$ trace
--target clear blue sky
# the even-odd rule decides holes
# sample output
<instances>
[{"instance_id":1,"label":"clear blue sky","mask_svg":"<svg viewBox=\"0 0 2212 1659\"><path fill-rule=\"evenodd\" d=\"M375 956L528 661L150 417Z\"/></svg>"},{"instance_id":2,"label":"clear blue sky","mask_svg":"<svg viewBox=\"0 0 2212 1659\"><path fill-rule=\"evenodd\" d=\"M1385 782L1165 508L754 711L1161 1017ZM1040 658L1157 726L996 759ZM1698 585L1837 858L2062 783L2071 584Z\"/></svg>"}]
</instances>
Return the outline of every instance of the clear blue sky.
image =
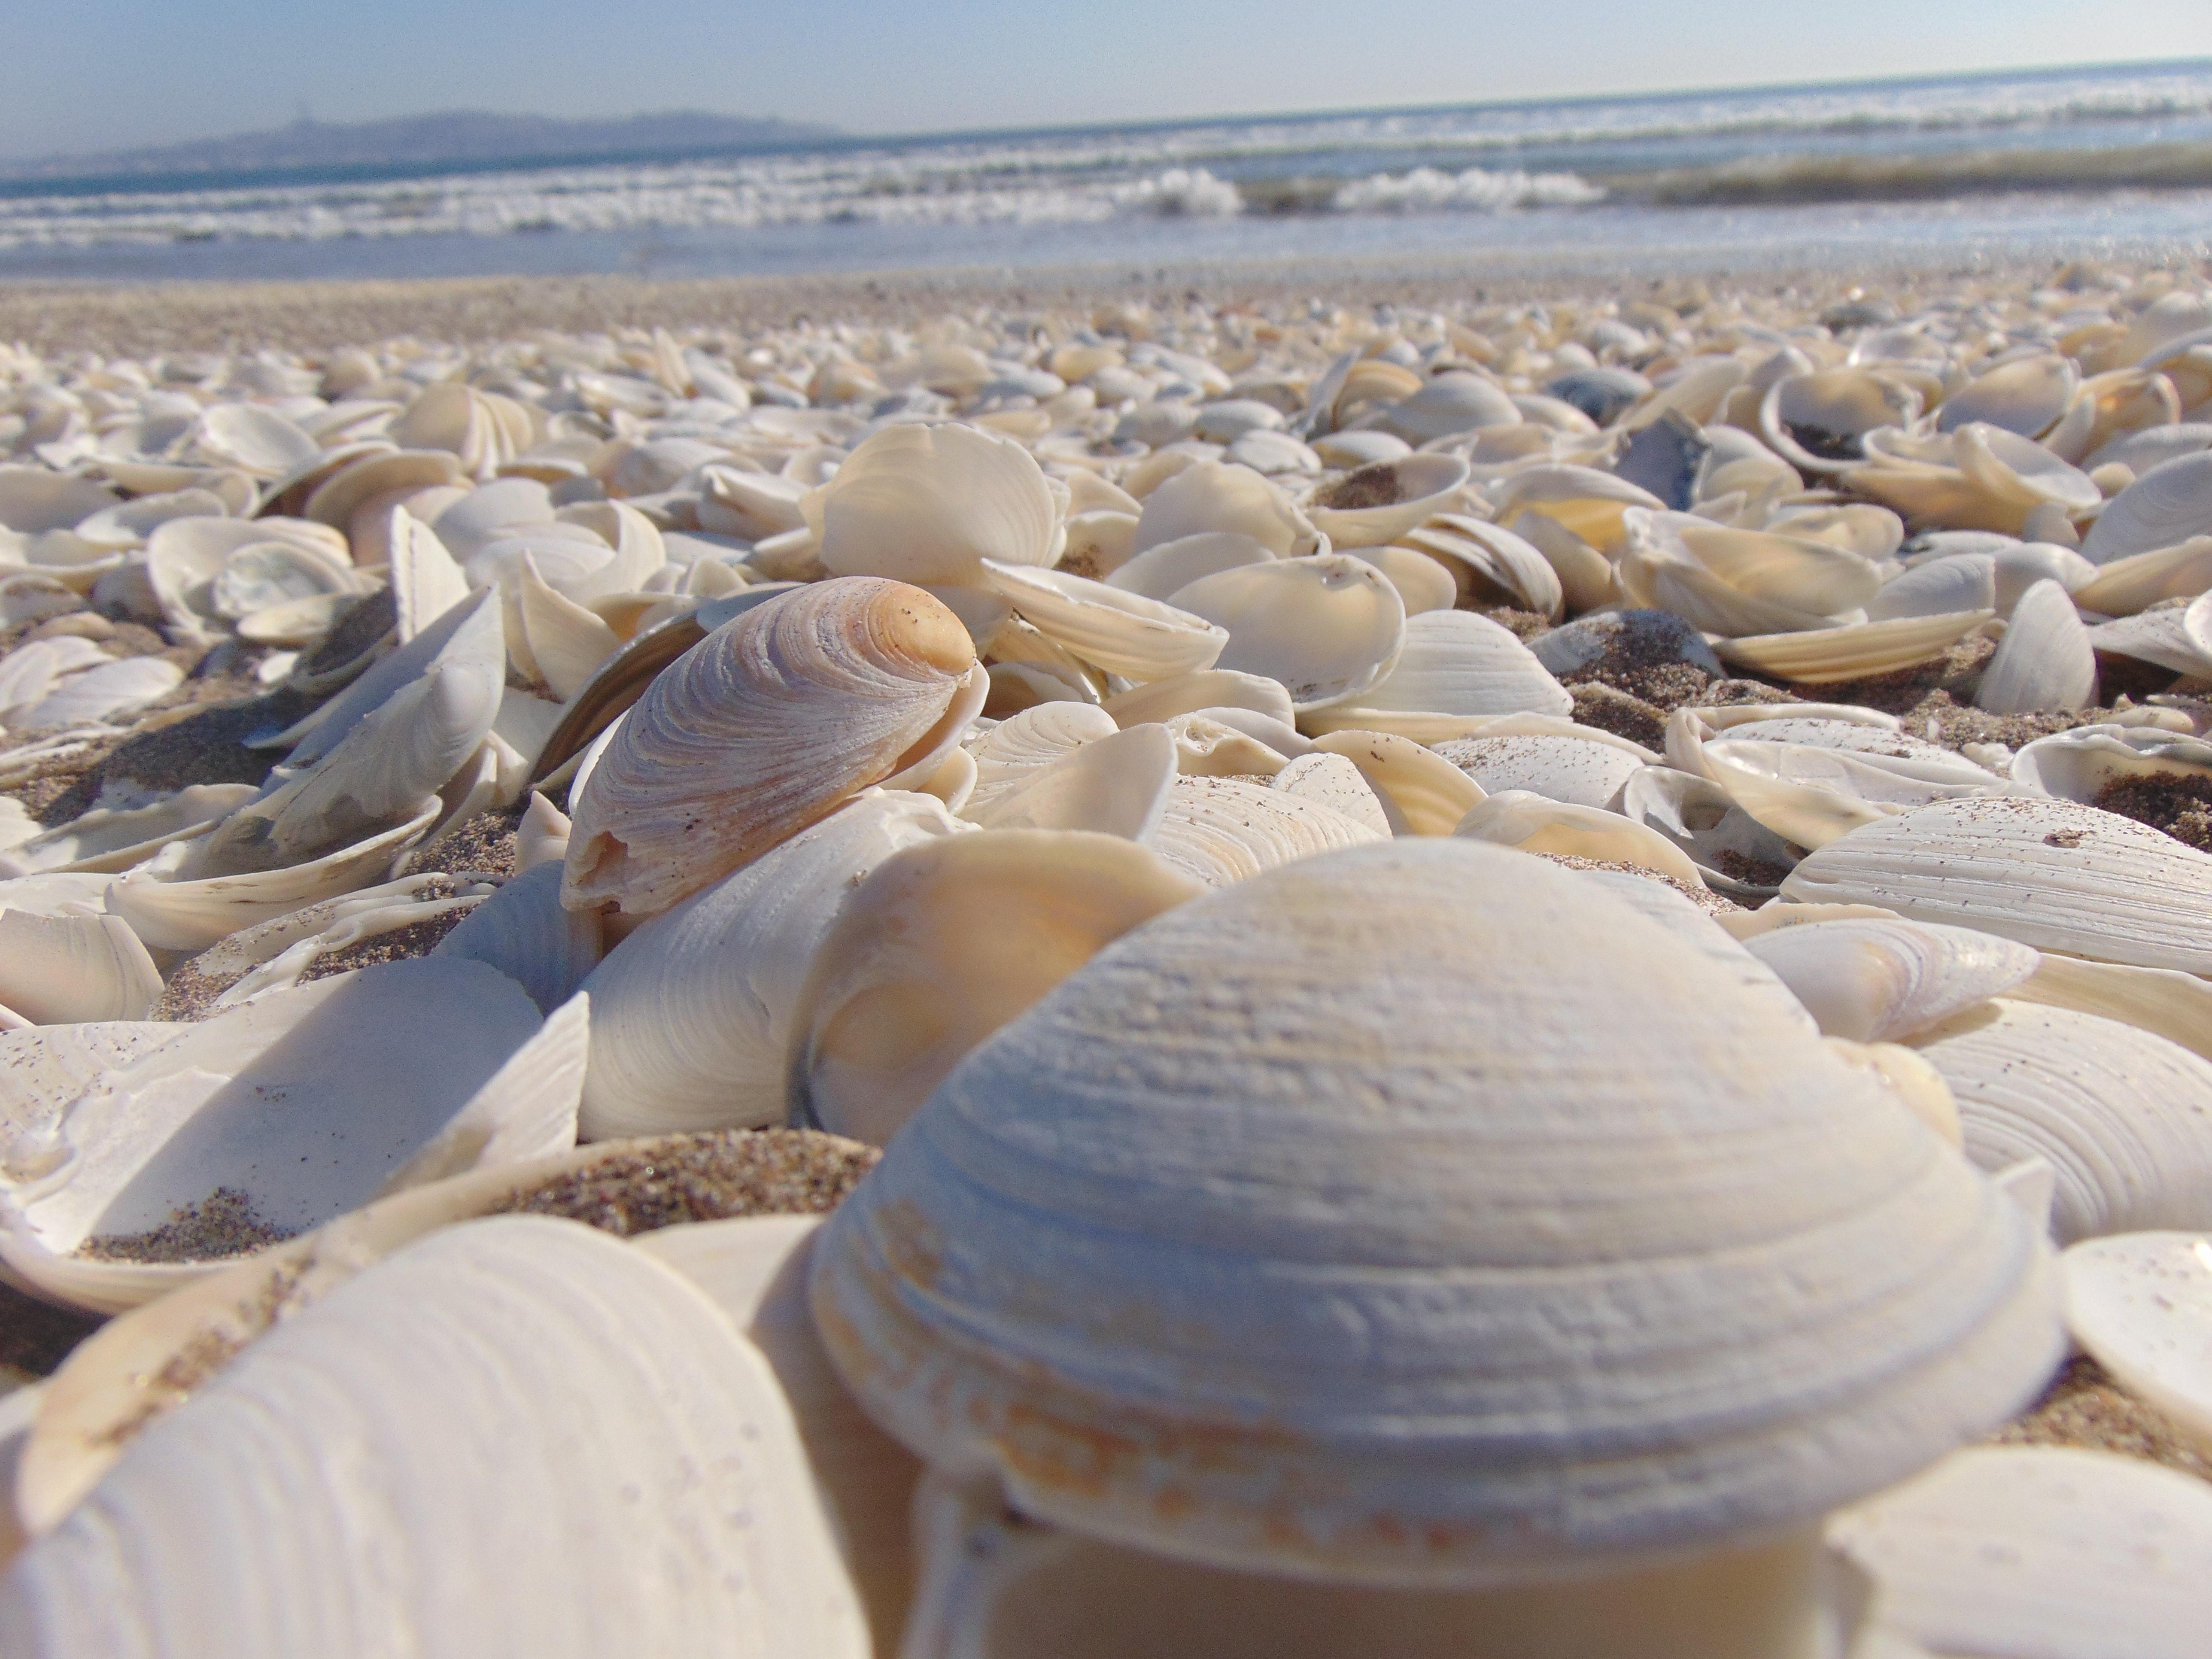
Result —
<instances>
[{"instance_id":1,"label":"clear blue sky","mask_svg":"<svg viewBox=\"0 0 2212 1659\"><path fill-rule=\"evenodd\" d=\"M1081 0L1048 8L999 0L12 0L0 49L0 156L108 149L280 125L307 109L318 120L349 121L461 107L592 117L685 107L821 120L862 132L1170 118L1208 113L1457 101L2212 55L2212 0Z\"/></svg>"}]
</instances>

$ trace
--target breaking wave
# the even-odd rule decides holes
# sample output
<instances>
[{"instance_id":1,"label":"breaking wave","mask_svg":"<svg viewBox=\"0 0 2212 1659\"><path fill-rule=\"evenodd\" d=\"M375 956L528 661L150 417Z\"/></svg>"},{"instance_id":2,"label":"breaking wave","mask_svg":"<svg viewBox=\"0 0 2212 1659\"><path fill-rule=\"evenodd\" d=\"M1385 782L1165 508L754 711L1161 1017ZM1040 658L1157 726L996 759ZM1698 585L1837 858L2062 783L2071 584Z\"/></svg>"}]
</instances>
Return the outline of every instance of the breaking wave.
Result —
<instances>
[{"instance_id":1,"label":"breaking wave","mask_svg":"<svg viewBox=\"0 0 2212 1659\"><path fill-rule=\"evenodd\" d=\"M2136 146L2102 150L1977 149L1936 155L1794 155L1749 158L1709 168L1667 172L1620 183L1622 193L1665 206L1784 205L1834 202L1929 200L2004 191L2075 191L2124 189L2160 190L2212 188L2212 142Z\"/></svg>"}]
</instances>

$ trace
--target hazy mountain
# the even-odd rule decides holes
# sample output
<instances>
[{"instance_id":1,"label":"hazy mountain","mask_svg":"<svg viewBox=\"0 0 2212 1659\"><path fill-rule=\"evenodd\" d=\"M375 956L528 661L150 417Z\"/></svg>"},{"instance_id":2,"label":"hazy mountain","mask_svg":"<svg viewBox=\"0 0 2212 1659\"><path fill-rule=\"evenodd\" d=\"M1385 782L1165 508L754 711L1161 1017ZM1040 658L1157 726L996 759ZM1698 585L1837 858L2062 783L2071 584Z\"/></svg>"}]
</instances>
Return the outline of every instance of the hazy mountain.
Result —
<instances>
[{"instance_id":1,"label":"hazy mountain","mask_svg":"<svg viewBox=\"0 0 2212 1659\"><path fill-rule=\"evenodd\" d=\"M356 124L328 124L304 119L285 128L170 145L0 162L0 177L45 178L120 174L154 175L367 165L492 164L556 157L595 157L684 151L697 153L737 149L835 136L836 129L819 125L684 111L639 115L619 119L583 120L459 111Z\"/></svg>"}]
</instances>

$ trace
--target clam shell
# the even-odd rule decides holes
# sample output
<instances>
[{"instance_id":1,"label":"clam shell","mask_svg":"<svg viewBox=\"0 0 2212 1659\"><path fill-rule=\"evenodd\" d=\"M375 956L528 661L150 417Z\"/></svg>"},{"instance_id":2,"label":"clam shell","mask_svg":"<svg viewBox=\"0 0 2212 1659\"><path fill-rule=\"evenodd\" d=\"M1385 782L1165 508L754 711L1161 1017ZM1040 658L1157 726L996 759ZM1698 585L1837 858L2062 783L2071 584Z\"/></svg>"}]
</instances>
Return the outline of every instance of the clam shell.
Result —
<instances>
[{"instance_id":1,"label":"clam shell","mask_svg":"<svg viewBox=\"0 0 2212 1659\"><path fill-rule=\"evenodd\" d=\"M602 923L596 913L570 911L560 903L561 873L558 858L525 868L473 908L432 951L432 957L450 957L483 963L521 985L542 1012L549 1015L571 997L600 961L603 949Z\"/></svg>"},{"instance_id":2,"label":"clam shell","mask_svg":"<svg viewBox=\"0 0 2212 1659\"><path fill-rule=\"evenodd\" d=\"M1447 454L1421 453L1365 464L1316 490L1305 504L1315 526L1339 549L1372 547L1392 542L1435 514L1450 511L1470 477L1470 467L1463 458Z\"/></svg>"},{"instance_id":3,"label":"clam shell","mask_svg":"<svg viewBox=\"0 0 2212 1659\"><path fill-rule=\"evenodd\" d=\"M1483 796L1481 787L1443 756L1407 738L1389 733L1352 729L1331 732L1313 740L1312 750L1346 758L1355 765L1392 814L1392 832L1425 836L1449 836Z\"/></svg>"},{"instance_id":4,"label":"clam shell","mask_svg":"<svg viewBox=\"0 0 2212 1659\"><path fill-rule=\"evenodd\" d=\"M981 704L985 684L965 630L949 611L915 588L870 578L842 578L783 594L719 629L660 675L613 733L601 760L574 789L562 902L574 908L612 905L633 915L660 911L822 818L864 788L931 775Z\"/></svg>"},{"instance_id":5,"label":"clam shell","mask_svg":"<svg viewBox=\"0 0 2212 1659\"><path fill-rule=\"evenodd\" d=\"M820 560L833 574L885 577L917 584L981 586L983 561L1024 567L1050 567L1064 547L1060 505L1036 459L1014 440L969 427L896 425L879 430L853 451L823 491Z\"/></svg>"},{"instance_id":6,"label":"clam shell","mask_svg":"<svg viewBox=\"0 0 2212 1659\"><path fill-rule=\"evenodd\" d=\"M1237 777L1177 776L1161 820L1148 844L1170 867L1206 887L1226 886L1268 869L1323 852L1388 837L1327 805Z\"/></svg>"},{"instance_id":7,"label":"clam shell","mask_svg":"<svg viewBox=\"0 0 2212 1659\"><path fill-rule=\"evenodd\" d=\"M1095 831L1135 841L1146 839L1159 823L1180 767L1176 740L1165 726L1142 723L1087 742L1041 768L966 816L982 828Z\"/></svg>"},{"instance_id":8,"label":"clam shell","mask_svg":"<svg viewBox=\"0 0 2212 1659\"><path fill-rule=\"evenodd\" d=\"M2070 1247L2060 1256L2069 1333L2130 1393L2152 1405L2202 1450L2212 1450L2212 1243L2201 1232L2147 1231L2086 1240Z\"/></svg>"},{"instance_id":9,"label":"clam shell","mask_svg":"<svg viewBox=\"0 0 2212 1659\"><path fill-rule=\"evenodd\" d=\"M1402 819L1395 823L1390 805L1366 781L1358 767L1343 756L1315 751L1290 763L1274 775L1271 787L1324 805L1384 836L1398 833Z\"/></svg>"},{"instance_id":10,"label":"clam shell","mask_svg":"<svg viewBox=\"0 0 2212 1659\"><path fill-rule=\"evenodd\" d=\"M1941 659L1951 647L1993 617L1993 611L1970 611L1934 616L1909 617L1808 630L1723 639L1714 647L1724 662L1801 684L1828 684L1890 672Z\"/></svg>"},{"instance_id":11,"label":"clam shell","mask_svg":"<svg viewBox=\"0 0 2212 1659\"><path fill-rule=\"evenodd\" d=\"M1407 631L1406 607L1396 588L1371 564L1348 555L1332 554L1248 565L1201 579L1172 595L1172 605L1226 631L1226 641L1216 661L1223 669L1273 678L1287 688L1294 710L1303 711L1358 700L1387 676L1396 661Z\"/></svg>"},{"instance_id":12,"label":"clam shell","mask_svg":"<svg viewBox=\"0 0 2212 1659\"><path fill-rule=\"evenodd\" d=\"M2166 599L2191 599L2212 588L2212 535L2197 535L2175 545L2110 561L2099 568L2094 579L2074 590L2075 603L2083 610L2113 617L2130 616Z\"/></svg>"},{"instance_id":13,"label":"clam shell","mask_svg":"<svg viewBox=\"0 0 2212 1659\"><path fill-rule=\"evenodd\" d=\"M28 1550L0 1591L0 1638L11 1651L59 1658L128 1650L364 1656L401 1645L428 1657L520 1650L550 1656L610 1651L787 1653L866 1659L866 1623L842 1565L787 1405L769 1365L690 1281L643 1252L571 1223L507 1216L439 1233L392 1256L273 1330L173 1415L149 1427L78 1510Z\"/></svg>"},{"instance_id":14,"label":"clam shell","mask_svg":"<svg viewBox=\"0 0 2212 1659\"><path fill-rule=\"evenodd\" d=\"M1202 890L1150 850L1119 837L1074 831L1016 830L981 832L913 847L884 861L852 896L816 952L792 1016L790 1098L793 1121L877 1145L887 1145L947 1073L974 1048L1030 1007L1104 945Z\"/></svg>"},{"instance_id":15,"label":"clam shell","mask_svg":"<svg viewBox=\"0 0 2212 1659\"><path fill-rule=\"evenodd\" d=\"M2212 452L2179 456L2148 468L2106 506L2083 538L2082 555L2100 568L2133 556L2173 546L2203 533L2212 517Z\"/></svg>"},{"instance_id":16,"label":"clam shell","mask_svg":"<svg viewBox=\"0 0 2212 1659\"><path fill-rule=\"evenodd\" d=\"M1588 727L1590 736L1528 734L1456 738L1437 744L1434 750L1472 777L1486 794L1522 789L1573 805L1617 811L1621 789L1630 776L1655 757L1632 743Z\"/></svg>"},{"instance_id":17,"label":"clam shell","mask_svg":"<svg viewBox=\"0 0 2212 1659\"><path fill-rule=\"evenodd\" d=\"M999 798L1024 785L1039 772L1085 744L1112 735L1118 728L1112 715L1097 706L1077 702L1051 702L1020 712L969 740L977 768L976 781L966 805L972 813L988 810Z\"/></svg>"},{"instance_id":18,"label":"clam shell","mask_svg":"<svg viewBox=\"0 0 2212 1659\"><path fill-rule=\"evenodd\" d=\"M1808 855L1783 884L1783 896L1796 902L1875 903L1916 921L1967 926L2049 951L2146 967L2212 974L2212 858L2133 820L2068 801L2012 798L1942 800L1862 826Z\"/></svg>"},{"instance_id":19,"label":"clam shell","mask_svg":"<svg viewBox=\"0 0 2212 1659\"><path fill-rule=\"evenodd\" d=\"M1772 450L1802 471L1820 475L1839 471L1864 458L1860 441L1869 430L1910 422L1920 414L1921 400L1916 392L1897 381L1858 368L1840 368L1785 376L1770 385L1759 409L1759 430Z\"/></svg>"},{"instance_id":20,"label":"clam shell","mask_svg":"<svg viewBox=\"0 0 2212 1659\"><path fill-rule=\"evenodd\" d=\"M1862 920L1827 921L1781 928L1747 941L1745 946L1774 971L1814 1015L1824 1034L1865 1043L1885 1043L1915 1036L1966 1008L2012 990L2035 972L2039 953L2015 941L1959 928L1905 922Z\"/></svg>"},{"instance_id":21,"label":"clam shell","mask_svg":"<svg viewBox=\"0 0 2212 1659\"><path fill-rule=\"evenodd\" d=\"M1148 681L1212 667L1228 641L1225 632L1206 619L1163 602L1067 573L984 562L984 580L1045 635L1085 663L1136 681Z\"/></svg>"},{"instance_id":22,"label":"clam shell","mask_svg":"<svg viewBox=\"0 0 2212 1659\"><path fill-rule=\"evenodd\" d=\"M792 1038L793 1013L810 963L866 875L902 849L964 830L933 797L872 790L723 879L646 923L613 950L583 983L592 1000L592 1044L580 1121L581 1134L593 1140L641 1133L780 1122L786 1110L785 1057Z\"/></svg>"},{"instance_id":23,"label":"clam shell","mask_svg":"<svg viewBox=\"0 0 2212 1659\"><path fill-rule=\"evenodd\" d=\"M1736 896L1766 898L1778 891L1778 882L1803 854L1800 848L1766 828L1736 803L1725 787L1706 777L1663 766L1647 766L1631 775L1621 787L1619 811L1668 840L1690 856L1709 888Z\"/></svg>"},{"instance_id":24,"label":"clam shell","mask_svg":"<svg viewBox=\"0 0 2212 1659\"><path fill-rule=\"evenodd\" d=\"M11 732L27 735L104 724L113 716L131 713L175 690L184 681L184 670L161 657L136 657L109 662L68 675L36 703L12 711L8 722Z\"/></svg>"},{"instance_id":25,"label":"clam shell","mask_svg":"<svg viewBox=\"0 0 2212 1659\"><path fill-rule=\"evenodd\" d=\"M169 1022L121 1021L75 1023L0 1031L0 1069L7 1078L7 1089L0 1097L0 1179L12 1184L27 1182L50 1172L68 1152L56 1132L64 1109L101 1073L120 1067L177 1035L176 1027Z\"/></svg>"},{"instance_id":26,"label":"clam shell","mask_svg":"<svg viewBox=\"0 0 2212 1659\"><path fill-rule=\"evenodd\" d=\"M2130 1024L2162 1036L2212 1060L2212 981L2178 970L2137 967L2046 954L2033 976L2012 992L2014 1000L2071 1009Z\"/></svg>"},{"instance_id":27,"label":"clam shell","mask_svg":"<svg viewBox=\"0 0 2212 1659\"><path fill-rule=\"evenodd\" d=\"M2094 805L2102 790L2116 781L2148 777L2212 779L2212 743L2154 727L2099 725L2052 733L2024 744L2014 756L2009 769L2014 781L2049 795Z\"/></svg>"},{"instance_id":28,"label":"clam shell","mask_svg":"<svg viewBox=\"0 0 2212 1659\"><path fill-rule=\"evenodd\" d=\"M1945 556L1909 569L1887 581L1864 608L1869 622L1996 611L1996 559L1992 554L1969 553Z\"/></svg>"},{"instance_id":29,"label":"clam shell","mask_svg":"<svg viewBox=\"0 0 2212 1659\"><path fill-rule=\"evenodd\" d=\"M2047 350L2023 356L1990 369L1947 397L1936 412L1937 430L1948 432L1969 422L1984 422L2027 438L2039 437L2057 422L2073 400L2081 377L2071 359Z\"/></svg>"},{"instance_id":30,"label":"clam shell","mask_svg":"<svg viewBox=\"0 0 2212 1659\"><path fill-rule=\"evenodd\" d=\"M1406 619L1404 647L1393 667L1377 684L1350 701L1316 710L1304 722L1316 729L1403 729L1389 716L1421 714L1455 716L1489 716L1522 712L1565 716L1574 707L1571 696L1510 632L1485 617L1455 611L1427 612ZM1405 731L1419 740L1422 732Z\"/></svg>"},{"instance_id":31,"label":"clam shell","mask_svg":"<svg viewBox=\"0 0 2212 1659\"><path fill-rule=\"evenodd\" d=\"M0 854L0 878L43 871L118 872L129 869L173 841L199 835L258 794L252 785L208 784L191 786L136 809L94 809L52 830L31 835Z\"/></svg>"},{"instance_id":32,"label":"clam shell","mask_svg":"<svg viewBox=\"0 0 2212 1659\"><path fill-rule=\"evenodd\" d=\"M1179 715L1164 726L1174 744L1176 772L1188 776L1277 777L1290 763L1288 755L1237 727L1202 714Z\"/></svg>"},{"instance_id":33,"label":"clam shell","mask_svg":"<svg viewBox=\"0 0 2212 1659\"><path fill-rule=\"evenodd\" d=\"M1773 635L1817 629L1866 605L1879 591L1881 573L1869 559L1826 543L1766 532L1725 527L1687 514L1630 510L1624 521L1628 543L1617 568L1620 587L1633 605L1672 611L1701 631L1735 636Z\"/></svg>"},{"instance_id":34,"label":"clam shell","mask_svg":"<svg viewBox=\"0 0 2212 1659\"><path fill-rule=\"evenodd\" d=\"M1249 467L1212 460L1199 460L1146 494L1131 549L1137 555L1165 543L1206 532L1233 532L1258 540L1279 557L1293 557L1314 552L1320 544L1320 532L1280 489Z\"/></svg>"},{"instance_id":35,"label":"clam shell","mask_svg":"<svg viewBox=\"0 0 2212 1659\"><path fill-rule=\"evenodd\" d=\"M1526 790L1506 790L1489 795L1468 812L1453 834L1457 837L1478 840L1534 854L1547 854L1635 865L1698 888L1704 885L1702 876L1686 854L1656 832L1619 813L1557 800Z\"/></svg>"},{"instance_id":36,"label":"clam shell","mask_svg":"<svg viewBox=\"0 0 2212 1659\"><path fill-rule=\"evenodd\" d=\"M1458 579L1450 567L1428 554L1402 546L1386 544L1362 549L1359 556L1377 569L1397 591L1407 616L1431 611L1448 611L1455 608L1458 599Z\"/></svg>"},{"instance_id":37,"label":"clam shell","mask_svg":"<svg viewBox=\"0 0 2212 1659\"><path fill-rule=\"evenodd\" d=\"M1462 573L1471 598L1498 599L1558 621L1564 613L1565 602L1560 578L1544 553L1528 541L1500 526L1455 513L1435 515L1399 538L1400 544L1417 550Z\"/></svg>"},{"instance_id":38,"label":"clam shell","mask_svg":"<svg viewBox=\"0 0 2212 1659\"><path fill-rule=\"evenodd\" d=\"M1167 604L1178 591L1203 578L1239 567L1272 562L1278 556L1265 544L1247 535L1229 532L1206 532L1158 544L1115 567L1104 579L1107 585Z\"/></svg>"},{"instance_id":39,"label":"clam shell","mask_svg":"<svg viewBox=\"0 0 2212 1659\"><path fill-rule=\"evenodd\" d=\"M1104 711L1122 725L1168 721L1180 714L1223 708L1246 708L1288 726L1296 717L1287 691L1279 682L1262 676L1216 668L1170 676L1130 688L1105 700Z\"/></svg>"},{"instance_id":40,"label":"clam shell","mask_svg":"<svg viewBox=\"0 0 2212 1659\"><path fill-rule=\"evenodd\" d=\"M2052 1272L2021 1215L1879 1088L1668 932L1571 872L1471 842L1401 840L1294 866L1183 906L1109 946L951 1074L823 1231L811 1281L817 1326L836 1367L879 1424L940 1468L998 1471L1016 1506L1083 1533L1188 1560L1343 1583L1465 1586L1603 1570L1800 1524L2002 1420L2035 1392L2058 1354ZM1715 1071L1715 1051L1757 1060Z\"/></svg>"},{"instance_id":41,"label":"clam shell","mask_svg":"<svg viewBox=\"0 0 2212 1659\"><path fill-rule=\"evenodd\" d=\"M1958 1102L1969 1158L1992 1171L2030 1156L2042 1157L2057 1171L2051 1228L2058 1242L2163 1227L2212 1227L2212 1062L2146 1030L2071 1010L2000 1000L1924 1035L1914 1045L1942 1072Z\"/></svg>"},{"instance_id":42,"label":"clam shell","mask_svg":"<svg viewBox=\"0 0 2212 1659\"><path fill-rule=\"evenodd\" d=\"M2015 606L2003 638L1983 673L1973 698L1977 707L1998 714L2075 709L2095 703L2098 672L2091 637L2066 590L2057 580L2045 580L2032 586Z\"/></svg>"},{"instance_id":43,"label":"clam shell","mask_svg":"<svg viewBox=\"0 0 2212 1659\"><path fill-rule=\"evenodd\" d=\"M2197 1648L2212 1576L2212 1493L2191 1477L2130 1457L2071 1448L2005 1446L1959 1451L1916 1479L1835 1516L1826 1533L1832 1545L1875 1578L1881 1622L1937 1655L1969 1654L2027 1659L2184 1659Z\"/></svg>"}]
</instances>

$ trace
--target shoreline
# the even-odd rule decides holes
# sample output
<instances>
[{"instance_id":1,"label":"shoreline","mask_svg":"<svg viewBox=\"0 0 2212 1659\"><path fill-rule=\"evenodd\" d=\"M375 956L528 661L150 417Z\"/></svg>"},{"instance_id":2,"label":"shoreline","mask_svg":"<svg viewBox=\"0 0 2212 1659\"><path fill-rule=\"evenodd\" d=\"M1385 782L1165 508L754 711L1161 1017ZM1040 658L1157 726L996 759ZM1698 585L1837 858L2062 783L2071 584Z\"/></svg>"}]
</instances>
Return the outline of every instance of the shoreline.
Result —
<instances>
[{"instance_id":1,"label":"shoreline","mask_svg":"<svg viewBox=\"0 0 2212 1659\"><path fill-rule=\"evenodd\" d=\"M1837 265L1741 270L1647 259L1618 250L1579 258L1550 249L1521 257L1497 253L1193 260L1170 264L1107 263L1023 268L973 265L664 280L624 276L107 283L94 279L0 281L0 339L45 355L93 350L112 355L266 348L306 352L404 335L466 345L547 329L571 332L636 327L763 329L830 321L881 326L981 307L1050 309L1113 299L1167 306L1278 307L1319 299L1341 304L1449 307L1691 291L1763 292L1817 306L1869 282L1893 287L2021 281L2083 262L2051 258L1869 258ZM2178 253L2173 258L2112 260L2113 268L2212 267Z\"/></svg>"}]
</instances>

